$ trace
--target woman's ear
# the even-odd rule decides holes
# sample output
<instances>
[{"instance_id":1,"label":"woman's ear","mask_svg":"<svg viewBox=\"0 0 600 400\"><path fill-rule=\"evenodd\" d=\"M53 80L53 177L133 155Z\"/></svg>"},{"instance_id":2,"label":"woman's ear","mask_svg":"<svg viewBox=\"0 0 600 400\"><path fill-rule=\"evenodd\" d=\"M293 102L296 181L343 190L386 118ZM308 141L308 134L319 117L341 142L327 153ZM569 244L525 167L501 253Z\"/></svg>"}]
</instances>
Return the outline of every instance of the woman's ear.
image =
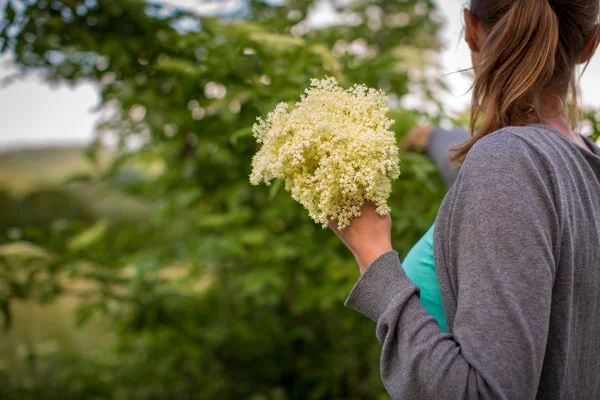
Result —
<instances>
[{"instance_id":1,"label":"woman's ear","mask_svg":"<svg viewBox=\"0 0 600 400\"><path fill-rule=\"evenodd\" d=\"M600 25L597 25L593 33L589 39L582 53L579 61L581 64L586 63L592 58L597 48L600 43Z\"/></svg>"},{"instance_id":2,"label":"woman's ear","mask_svg":"<svg viewBox=\"0 0 600 400\"><path fill-rule=\"evenodd\" d=\"M480 44L482 39L485 35L485 31L481 22L467 9L464 10L465 28L465 40L473 53L480 53Z\"/></svg>"}]
</instances>

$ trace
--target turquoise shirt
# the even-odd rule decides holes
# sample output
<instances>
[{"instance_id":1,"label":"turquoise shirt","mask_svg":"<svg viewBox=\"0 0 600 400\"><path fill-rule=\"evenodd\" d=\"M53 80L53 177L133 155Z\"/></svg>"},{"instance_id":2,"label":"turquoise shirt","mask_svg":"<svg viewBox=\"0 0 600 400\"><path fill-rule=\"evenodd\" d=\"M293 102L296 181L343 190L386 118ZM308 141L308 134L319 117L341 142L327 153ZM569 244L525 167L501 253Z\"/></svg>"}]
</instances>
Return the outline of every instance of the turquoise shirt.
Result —
<instances>
[{"instance_id":1,"label":"turquoise shirt","mask_svg":"<svg viewBox=\"0 0 600 400\"><path fill-rule=\"evenodd\" d=\"M433 240L434 225L427 232L416 244L409 252L402 264L407 275L420 289L420 299L425 308L437 321L442 331L447 332L447 326L442 305L441 294L435 268Z\"/></svg>"}]
</instances>

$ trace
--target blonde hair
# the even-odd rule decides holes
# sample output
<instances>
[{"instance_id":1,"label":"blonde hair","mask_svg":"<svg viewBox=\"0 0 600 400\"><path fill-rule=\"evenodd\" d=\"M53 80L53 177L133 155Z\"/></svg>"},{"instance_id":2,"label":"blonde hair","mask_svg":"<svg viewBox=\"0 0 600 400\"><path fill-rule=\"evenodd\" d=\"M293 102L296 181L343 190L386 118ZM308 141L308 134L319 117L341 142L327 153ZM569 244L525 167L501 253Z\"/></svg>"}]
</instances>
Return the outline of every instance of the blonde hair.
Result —
<instances>
[{"instance_id":1,"label":"blonde hair","mask_svg":"<svg viewBox=\"0 0 600 400\"><path fill-rule=\"evenodd\" d=\"M480 50L480 61L473 89L470 123L471 138L452 150L452 159L461 164L470 149L478 140L491 133L508 126L521 126L540 122L540 100L543 90L553 87L568 87L570 94L570 117L575 127L578 117L578 89L575 68L589 39L598 31L599 0L471 0L470 10L473 16L482 23L488 33ZM479 123L479 129L475 133L475 125Z\"/></svg>"}]
</instances>

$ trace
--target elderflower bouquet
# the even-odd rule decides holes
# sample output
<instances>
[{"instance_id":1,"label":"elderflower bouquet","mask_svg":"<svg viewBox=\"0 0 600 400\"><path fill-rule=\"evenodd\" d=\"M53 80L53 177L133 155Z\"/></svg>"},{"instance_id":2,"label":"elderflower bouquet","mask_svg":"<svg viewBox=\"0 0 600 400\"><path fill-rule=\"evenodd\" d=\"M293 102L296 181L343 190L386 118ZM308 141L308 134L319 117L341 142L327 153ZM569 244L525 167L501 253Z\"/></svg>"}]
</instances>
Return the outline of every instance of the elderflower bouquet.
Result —
<instances>
[{"instance_id":1,"label":"elderflower bouquet","mask_svg":"<svg viewBox=\"0 0 600 400\"><path fill-rule=\"evenodd\" d=\"M385 117L388 111L387 98L383 91L368 88L363 85L356 85L345 91L335 79L330 77L322 80L313 79L294 109L290 112L286 103L279 103L266 119L259 118L253 129L254 136L261 147L252 160L253 170L249 180L254 186L263 181L269 186L272 179L283 179L292 197L307 209L311 218L325 228L330 220L337 221L339 230L347 227L352 219L359 217L365 201L371 201L377 205L377 212L381 215L387 215L390 211L387 201L391 192L392 181L400 176L398 152L394 133L389 130L394 121Z\"/></svg>"}]
</instances>

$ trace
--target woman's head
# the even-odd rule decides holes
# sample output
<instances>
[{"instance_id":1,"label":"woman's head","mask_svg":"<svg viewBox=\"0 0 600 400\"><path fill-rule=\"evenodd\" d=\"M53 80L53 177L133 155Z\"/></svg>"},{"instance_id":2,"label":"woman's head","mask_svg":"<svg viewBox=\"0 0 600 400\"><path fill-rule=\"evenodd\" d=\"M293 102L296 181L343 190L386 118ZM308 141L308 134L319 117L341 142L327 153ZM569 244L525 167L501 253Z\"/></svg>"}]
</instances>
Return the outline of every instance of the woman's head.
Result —
<instances>
[{"instance_id":1,"label":"woman's head","mask_svg":"<svg viewBox=\"0 0 600 400\"><path fill-rule=\"evenodd\" d=\"M465 10L466 40L472 51L475 76L471 115L471 139L456 149L453 156L456 161L462 161L473 144L482 137L506 126L539 123L545 110L541 103L542 95L548 93L572 94L573 111L572 120L576 119L577 84L575 74L575 65L588 62L600 41L600 33L598 23L600 4L599 0L471 0L469 10ZM474 128L478 121L482 125L475 135Z\"/></svg>"}]
</instances>

